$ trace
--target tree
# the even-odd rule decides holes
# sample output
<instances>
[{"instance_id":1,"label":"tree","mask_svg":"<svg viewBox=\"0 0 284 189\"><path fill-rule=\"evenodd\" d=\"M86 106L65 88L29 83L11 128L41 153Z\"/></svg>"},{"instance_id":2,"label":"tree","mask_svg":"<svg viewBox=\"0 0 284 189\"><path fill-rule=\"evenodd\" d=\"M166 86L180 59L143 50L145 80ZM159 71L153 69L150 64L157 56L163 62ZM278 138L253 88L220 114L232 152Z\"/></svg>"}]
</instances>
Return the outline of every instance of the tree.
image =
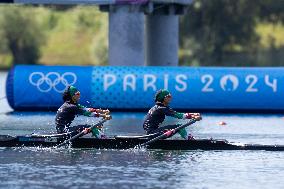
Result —
<instances>
[{"instance_id":1,"label":"tree","mask_svg":"<svg viewBox=\"0 0 284 189\"><path fill-rule=\"evenodd\" d=\"M0 28L2 37L6 39L1 41L6 43L5 44L12 55L14 64L36 64L40 56L40 47L45 40L42 29L40 31L40 27L35 18L35 12L31 8L27 7L18 6L12 7L12 6L7 9L4 7L1 8L1 13Z\"/></svg>"},{"instance_id":2,"label":"tree","mask_svg":"<svg viewBox=\"0 0 284 189\"><path fill-rule=\"evenodd\" d=\"M284 23L284 1L282 0L259 0L259 16L261 20L271 22L280 22Z\"/></svg>"},{"instance_id":3,"label":"tree","mask_svg":"<svg viewBox=\"0 0 284 189\"><path fill-rule=\"evenodd\" d=\"M244 48L251 49L251 45L256 44L258 39L254 30L256 21L255 16L258 10L255 1L245 0L197 0L189 7L188 14L183 17L181 21L181 35L182 37L180 42L181 46L185 46L188 39L194 39L194 42L198 44L194 50L194 54L203 65L217 64L222 62L225 51L234 47L235 46L240 46Z\"/></svg>"},{"instance_id":4,"label":"tree","mask_svg":"<svg viewBox=\"0 0 284 189\"><path fill-rule=\"evenodd\" d=\"M271 24L284 24L284 0L229 0L195 0L189 8L188 12L181 20L181 33L180 42L182 51L184 56L186 55L186 64L194 62L198 65L216 65L220 66L225 65L243 66L270 65L283 65L282 56L283 58L283 47L279 47L276 50L274 44L275 40L272 36L271 41L271 49L261 49L260 42L260 37L256 30L257 26ZM191 53L183 53L187 51ZM275 61L275 57L277 57L277 61Z\"/></svg>"}]
</instances>

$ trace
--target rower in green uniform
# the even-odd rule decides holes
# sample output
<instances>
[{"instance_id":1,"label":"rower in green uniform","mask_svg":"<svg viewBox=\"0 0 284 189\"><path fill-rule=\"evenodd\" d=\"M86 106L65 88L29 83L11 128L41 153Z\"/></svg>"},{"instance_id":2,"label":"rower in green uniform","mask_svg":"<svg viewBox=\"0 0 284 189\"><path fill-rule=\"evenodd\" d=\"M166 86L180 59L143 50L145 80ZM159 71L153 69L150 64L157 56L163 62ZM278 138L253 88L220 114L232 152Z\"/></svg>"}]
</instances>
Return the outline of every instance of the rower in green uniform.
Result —
<instances>
[{"instance_id":1,"label":"rower in green uniform","mask_svg":"<svg viewBox=\"0 0 284 189\"><path fill-rule=\"evenodd\" d=\"M90 117L102 117L105 119L109 120L111 119L110 112L109 110L105 110L85 107L79 104L78 103L80 99L80 91L78 91L74 86L70 86L64 91L63 96L63 100L64 102L62 106L58 109L55 120L56 127L57 133L66 133L71 132L75 133L80 132L86 129L86 132L90 132L87 128L90 126L86 125L79 125L71 127L70 126L76 115L82 115ZM99 130L99 129L95 128L92 132L94 136L98 137L102 137L103 136Z\"/></svg>"},{"instance_id":2,"label":"rower in green uniform","mask_svg":"<svg viewBox=\"0 0 284 189\"><path fill-rule=\"evenodd\" d=\"M165 119L166 116L169 116L174 117L180 119L191 119L193 118L197 120L201 120L201 116L200 113L181 113L174 111L171 107L170 109L169 105L172 99L172 97L169 91L164 89L158 90L155 96L155 106L152 107L147 114L144 121L143 126L143 127L147 134L152 134L162 132L166 130L173 129L179 126L181 124L170 125L164 126L160 126ZM185 128L178 131L182 138L187 139L195 139L191 136L193 135L188 135L186 130Z\"/></svg>"}]
</instances>

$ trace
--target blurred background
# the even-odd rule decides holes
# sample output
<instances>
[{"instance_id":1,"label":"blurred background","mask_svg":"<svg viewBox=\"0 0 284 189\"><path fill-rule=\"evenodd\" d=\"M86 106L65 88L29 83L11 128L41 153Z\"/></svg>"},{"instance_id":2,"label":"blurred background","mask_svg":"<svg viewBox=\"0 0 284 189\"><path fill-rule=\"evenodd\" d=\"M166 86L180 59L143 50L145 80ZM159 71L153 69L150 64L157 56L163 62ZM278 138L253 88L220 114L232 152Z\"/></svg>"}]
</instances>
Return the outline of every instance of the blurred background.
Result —
<instances>
[{"instance_id":1,"label":"blurred background","mask_svg":"<svg viewBox=\"0 0 284 189\"><path fill-rule=\"evenodd\" d=\"M280 0L209 0L195 0L188 8L186 14L180 17L179 46L179 65L186 66L284 66L284 1ZM97 6L58 6L7 5L4 4L0 6L0 69L6 70L15 64L65 65L108 65L108 14L100 11Z\"/></svg>"}]
</instances>

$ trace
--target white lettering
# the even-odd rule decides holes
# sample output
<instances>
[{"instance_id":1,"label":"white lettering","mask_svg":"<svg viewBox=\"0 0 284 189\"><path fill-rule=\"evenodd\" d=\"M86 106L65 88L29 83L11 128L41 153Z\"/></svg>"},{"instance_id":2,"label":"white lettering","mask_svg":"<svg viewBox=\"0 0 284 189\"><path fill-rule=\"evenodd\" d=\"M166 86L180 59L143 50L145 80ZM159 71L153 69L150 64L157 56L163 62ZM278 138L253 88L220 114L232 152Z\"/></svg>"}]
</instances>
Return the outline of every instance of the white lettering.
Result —
<instances>
[{"instance_id":1,"label":"white lettering","mask_svg":"<svg viewBox=\"0 0 284 189\"><path fill-rule=\"evenodd\" d=\"M164 89L167 89L168 91L168 84L169 76L170 75L166 74L164 76Z\"/></svg>"},{"instance_id":2,"label":"white lettering","mask_svg":"<svg viewBox=\"0 0 284 189\"><path fill-rule=\"evenodd\" d=\"M187 76L182 74L181 75L177 75L176 78L175 77L177 83L181 85L182 86L175 85L175 89L180 92L185 91L187 89L187 85L186 81L183 80L187 80Z\"/></svg>"},{"instance_id":3,"label":"white lettering","mask_svg":"<svg viewBox=\"0 0 284 189\"><path fill-rule=\"evenodd\" d=\"M127 74L123 79L123 91L127 91L127 87L130 87L132 90L133 91L137 90L136 89L136 80L135 75L131 74Z\"/></svg>"},{"instance_id":4,"label":"white lettering","mask_svg":"<svg viewBox=\"0 0 284 189\"><path fill-rule=\"evenodd\" d=\"M112 74L105 74L104 77L104 84L103 82L104 86L104 91L107 91L108 88L116 82L116 76Z\"/></svg>"},{"instance_id":5,"label":"white lettering","mask_svg":"<svg viewBox=\"0 0 284 189\"><path fill-rule=\"evenodd\" d=\"M257 76L253 75L248 75L245 79L245 81L248 85L249 83L249 85L246 90L246 92L258 92L258 89L257 88L253 88L257 82L258 80Z\"/></svg>"},{"instance_id":6,"label":"white lettering","mask_svg":"<svg viewBox=\"0 0 284 189\"><path fill-rule=\"evenodd\" d=\"M225 91L234 91L238 88L239 84L239 80L237 76L229 74L224 76L220 79L220 84L221 88Z\"/></svg>"},{"instance_id":7,"label":"white lettering","mask_svg":"<svg viewBox=\"0 0 284 189\"><path fill-rule=\"evenodd\" d=\"M145 74L143 80L144 91L147 91L150 86L153 90L154 91L158 90L157 89L155 85L155 83L157 79L155 75Z\"/></svg>"},{"instance_id":8,"label":"white lettering","mask_svg":"<svg viewBox=\"0 0 284 189\"><path fill-rule=\"evenodd\" d=\"M210 88L210 86L213 82L214 79L212 75L206 74L208 75L203 75L201 78L202 83L205 83L204 87L202 88L202 92L212 92L215 90L212 88Z\"/></svg>"},{"instance_id":9,"label":"white lettering","mask_svg":"<svg viewBox=\"0 0 284 189\"><path fill-rule=\"evenodd\" d=\"M269 81L269 75L265 75L265 84L268 86L272 88L273 92L277 92L277 80L275 79L274 78L272 82Z\"/></svg>"}]
</instances>

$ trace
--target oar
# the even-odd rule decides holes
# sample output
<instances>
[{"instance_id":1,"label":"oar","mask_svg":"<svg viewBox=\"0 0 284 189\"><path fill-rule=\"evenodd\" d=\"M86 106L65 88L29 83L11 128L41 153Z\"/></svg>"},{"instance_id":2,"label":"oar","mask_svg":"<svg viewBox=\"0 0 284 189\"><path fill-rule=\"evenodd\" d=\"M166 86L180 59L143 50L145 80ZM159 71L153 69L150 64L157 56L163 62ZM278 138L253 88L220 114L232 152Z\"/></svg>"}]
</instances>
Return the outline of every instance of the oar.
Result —
<instances>
[{"instance_id":1,"label":"oar","mask_svg":"<svg viewBox=\"0 0 284 189\"><path fill-rule=\"evenodd\" d=\"M66 140L60 144L54 147L57 148L58 148L70 143L71 142L78 138L83 136L87 134L89 134L85 131L86 130L82 131L76 135L67 140ZM88 129L91 130L95 127L96 127L103 124L103 123L107 121L108 120L104 119L95 124L89 127Z\"/></svg>"},{"instance_id":2,"label":"oar","mask_svg":"<svg viewBox=\"0 0 284 189\"><path fill-rule=\"evenodd\" d=\"M162 134L144 143L139 145L139 147L144 147L157 141L161 139L165 139L170 137L177 133L179 130L184 128L196 122L198 120L194 119L191 119L190 121L182 125L177 127L177 128L169 130Z\"/></svg>"}]
</instances>

